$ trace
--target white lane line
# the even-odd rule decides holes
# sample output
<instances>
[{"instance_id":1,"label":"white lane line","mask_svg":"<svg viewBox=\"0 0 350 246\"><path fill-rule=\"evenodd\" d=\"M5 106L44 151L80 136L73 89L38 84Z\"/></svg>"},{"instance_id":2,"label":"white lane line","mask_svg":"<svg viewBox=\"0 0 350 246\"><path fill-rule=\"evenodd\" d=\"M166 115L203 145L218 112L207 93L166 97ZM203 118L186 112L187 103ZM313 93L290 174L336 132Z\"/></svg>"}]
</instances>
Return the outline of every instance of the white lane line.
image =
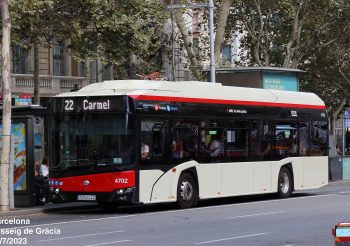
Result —
<instances>
[{"instance_id":1,"label":"white lane line","mask_svg":"<svg viewBox=\"0 0 350 246\"><path fill-rule=\"evenodd\" d=\"M25 228L46 226L57 225L76 223L107 220L118 219L146 216L153 215L167 214L172 213L191 211L196 210L200 210L218 208L230 207L241 206L251 205L263 203L284 202L288 202L292 200L306 199L310 198L314 198L331 196L340 195L338 194L328 194L324 195L320 195L301 197L292 198L275 200L260 201L254 202L248 202L235 204L231 204L214 206L210 206L195 208L185 209L171 210L159 212L155 212L140 214L134 214L122 216L116 216L108 217L93 219L78 220L59 222L43 224L31 225L23 226L11 227L7 227L3 229L10 228L14 229L21 228Z\"/></svg>"},{"instance_id":2,"label":"white lane line","mask_svg":"<svg viewBox=\"0 0 350 246\"><path fill-rule=\"evenodd\" d=\"M261 233L246 235L240 236L228 238L219 239L215 240L207 241L196 243L194 244L199 245L213 243L223 241L239 239L244 238L259 236L269 234L272 232L263 232L265 233Z\"/></svg>"},{"instance_id":3,"label":"white lane line","mask_svg":"<svg viewBox=\"0 0 350 246\"><path fill-rule=\"evenodd\" d=\"M251 214L239 216L228 217L225 219L232 219L241 218L250 217L259 216L272 214L283 213L288 212L286 211L276 211L274 212L270 212L255 214Z\"/></svg>"},{"instance_id":4,"label":"white lane line","mask_svg":"<svg viewBox=\"0 0 350 246\"><path fill-rule=\"evenodd\" d=\"M36 241L39 242L43 242L59 240L69 239L76 238L86 237L100 235L116 233L121 233L125 231L112 231L110 232L99 233L89 234L81 235L66 237L56 238L52 239L42 240Z\"/></svg>"},{"instance_id":5,"label":"white lane line","mask_svg":"<svg viewBox=\"0 0 350 246\"><path fill-rule=\"evenodd\" d=\"M121 240L119 241L107 242L103 243L95 244L84 245L87 246L93 246L104 245L117 243L126 242L131 242L131 240Z\"/></svg>"}]
</instances>

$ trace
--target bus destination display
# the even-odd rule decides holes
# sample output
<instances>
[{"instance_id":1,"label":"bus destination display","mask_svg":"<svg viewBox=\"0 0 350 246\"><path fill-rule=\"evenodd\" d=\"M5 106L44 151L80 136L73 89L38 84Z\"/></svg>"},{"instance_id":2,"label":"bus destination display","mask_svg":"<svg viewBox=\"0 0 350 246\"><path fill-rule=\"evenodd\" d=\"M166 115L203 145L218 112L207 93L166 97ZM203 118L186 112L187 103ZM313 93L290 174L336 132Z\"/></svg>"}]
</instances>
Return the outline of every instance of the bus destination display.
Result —
<instances>
[{"instance_id":1,"label":"bus destination display","mask_svg":"<svg viewBox=\"0 0 350 246\"><path fill-rule=\"evenodd\" d=\"M68 113L79 112L98 112L119 111L117 112L125 111L125 97L85 97L83 98L79 97L74 98L61 98L60 106L58 108L59 111Z\"/></svg>"}]
</instances>

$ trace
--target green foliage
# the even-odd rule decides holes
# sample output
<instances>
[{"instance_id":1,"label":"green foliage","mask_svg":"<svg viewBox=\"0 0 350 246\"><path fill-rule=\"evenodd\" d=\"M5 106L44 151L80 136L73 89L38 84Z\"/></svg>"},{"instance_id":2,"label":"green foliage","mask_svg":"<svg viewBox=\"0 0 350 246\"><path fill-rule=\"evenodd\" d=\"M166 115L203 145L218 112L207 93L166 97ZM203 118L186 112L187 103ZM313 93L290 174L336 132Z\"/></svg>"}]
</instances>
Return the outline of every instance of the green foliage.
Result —
<instances>
[{"instance_id":1,"label":"green foliage","mask_svg":"<svg viewBox=\"0 0 350 246\"><path fill-rule=\"evenodd\" d=\"M124 65L129 64L132 55L150 62L158 62L159 50L163 48L162 44L163 34L160 30L168 15L164 7L159 1L153 0L142 1L136 0L116 0L114 1L104 0L11 0L10 4L13 27L12 31L13 37L12 42L28 49L33 47L34 42L38 42L42 45L50 46L54 38L59 41L70 40L69 51L77 60L85 61L99 59L105 64Z\"/></svg>"},{"instance_id":2,"label":"green foliage","mask_svg":"<svg viewBox=\"0 0 350 246\"><path fill-rule=\"evenodd\" d=\"M162 33L158 32L161 28L167 17L164 7L157 1L120 0L113 4L109 1L105 0L87 0L81 5L84 9L85 15L80 15L74 21L75 30L72 36L72 41L70 48L73 56L80 60L91 60L99 58L105 64L122 65L129 64L132 55L145 60L151 60L152 56L157 56L157 52L162 48Z\"/></svg>"},{"instance_id":3,"label":"green foliage","mask_svg":"<svg viewBox=\"0 0 350 246\"><path fill-rule=\"evenodd\" d=\"M239 23L238 29L241 33L245 33L242 45L244 50L249 50L245 60L248 64L268 65L288 67L297 67L303 64L311 56L328 45L341 35L342 36L346 35L345 29L349 22L347 11L349 2L336 0L332 1L326 0L240 0L235 3L236 10L232 12L230 22Z\"/></svg>"}]
</instances>

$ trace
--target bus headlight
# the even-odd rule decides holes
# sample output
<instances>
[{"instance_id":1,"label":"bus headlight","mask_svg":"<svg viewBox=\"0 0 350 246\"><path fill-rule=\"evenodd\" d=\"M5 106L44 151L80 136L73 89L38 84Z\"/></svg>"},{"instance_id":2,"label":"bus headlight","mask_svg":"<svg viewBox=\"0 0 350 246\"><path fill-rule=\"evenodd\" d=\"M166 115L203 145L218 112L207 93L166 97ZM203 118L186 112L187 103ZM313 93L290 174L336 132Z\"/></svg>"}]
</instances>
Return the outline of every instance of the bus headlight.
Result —
<instances>
[{"instance_id":1,"label":"bus headlight","mask_svg":"<svg viewBox=\"0 0 350 246\"><path fill-rule=\"evenodd\" d=\"M116 192L119 196L120 195L131 193L135 191L135 187L133 187L129 188L117 189Z\"/></svg>"}]
</instances>

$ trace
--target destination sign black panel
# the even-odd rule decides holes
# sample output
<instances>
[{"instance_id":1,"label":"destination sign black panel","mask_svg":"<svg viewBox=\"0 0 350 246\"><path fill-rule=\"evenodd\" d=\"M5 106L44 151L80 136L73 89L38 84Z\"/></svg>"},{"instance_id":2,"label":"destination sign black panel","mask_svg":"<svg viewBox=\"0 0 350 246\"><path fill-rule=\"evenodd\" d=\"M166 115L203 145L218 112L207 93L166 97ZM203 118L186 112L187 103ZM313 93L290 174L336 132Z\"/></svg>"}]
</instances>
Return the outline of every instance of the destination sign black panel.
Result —
<instances>
[{"instance_id":1,"label":"destination sign black panel","mask_svg":"<svg viewBox=\"0 0 350 246\"><path fill-rule=\"evenodd\" d=\"M54 103L56 112L74 113L95 112L125 112L126 110L125 104L126 96L106 97L98 97L79 97L55 98L56 103Z\"/></svg>"}]
</instances>

